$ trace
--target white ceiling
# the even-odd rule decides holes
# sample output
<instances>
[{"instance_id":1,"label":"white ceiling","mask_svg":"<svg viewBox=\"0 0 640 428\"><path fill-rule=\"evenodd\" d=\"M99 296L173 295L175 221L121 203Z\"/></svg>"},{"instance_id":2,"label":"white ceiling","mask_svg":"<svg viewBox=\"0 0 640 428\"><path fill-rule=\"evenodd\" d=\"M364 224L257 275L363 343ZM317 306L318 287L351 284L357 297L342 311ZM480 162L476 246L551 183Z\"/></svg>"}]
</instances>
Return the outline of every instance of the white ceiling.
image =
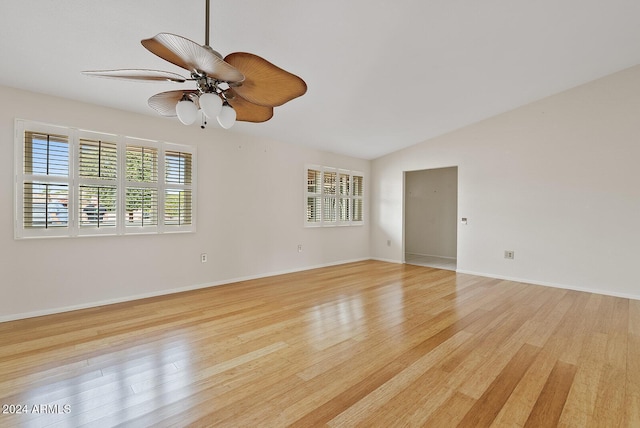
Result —
<instances>
[{"instance_id":1,"label":"white ceiling","mask_svg":"<svg viewBox=\"0 0 640 428\"><path fill-rule=\"evenodd\" d=\"M252 52L303 78L309 87L306 95L275 109L274 117L264 124L238 123L229 132L241 132L368 159L372 159L569 88L640 63L640 0L398 0L390 1L368 0L212 0L211 46L224 55L236 51ZM147 52L139 42L160 32L172 32L204 44L204 0L3 0L0 9L0 84L155 116L146 101L154 93L190 86L186 84L144 83L92 78L79 74L84 69L148 68L187 73Z\"/></svg>"}]
</instances>

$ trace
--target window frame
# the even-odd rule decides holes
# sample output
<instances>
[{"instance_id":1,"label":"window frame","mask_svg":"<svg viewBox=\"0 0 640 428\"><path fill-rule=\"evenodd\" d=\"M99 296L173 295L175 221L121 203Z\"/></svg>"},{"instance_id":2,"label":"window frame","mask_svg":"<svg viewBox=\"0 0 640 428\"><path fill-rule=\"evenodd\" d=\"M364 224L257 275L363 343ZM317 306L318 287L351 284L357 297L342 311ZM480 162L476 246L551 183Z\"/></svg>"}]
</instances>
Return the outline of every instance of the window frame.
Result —
<instances>
[{"instance_id":1,"label":"window frame","mask_svg":"<svg viewBox=\"0 0 640 428\"><path fill-rule=\"evenodd\" d=\"M362 226L364 223L364 193L357 195L354 194L354 177L362 177L362 186L364 189L365 176L363 172L359 171L333 167L317 165L305 165L304 190L304 227L331 227ZM308 213L309 205L309 198L318 198L320 202L320 206L318 210L320 219L317 221L309 221ZM320 192L310 192L308 180L309 176L309 171L316 171L320 172L320 183L315 187L319 187ZM361 220L353 220L354 211L353 207L356 200L360 200L362 208L362 216ZM332 192L327 192L327 183L325 183L325 178L327 174L335 174L335 182L329 186L335 190ZM342 201L346 201L347 205L348 216L348 220L341 220L341 216L340 205ZM348 190L347 194L341 193L341 176L349 175L347 184ZM331 212L335 214L335 220L327 219L327 203L335 205Z\"/></svg>"},{"instance_id":2,"label":"window frame","mask_svg":"<svg viewBox=\"0 0 640 428\"><path fill-rule=\"evenodd\" d=\"M173 143L48 124L27 120L15 119L14 166L14 235L15 239L57 237L103 236L147 234L187 233L196 232L197 194L197 151L195 146L183 145ZM25 186L27 182L60 183L68 185L67 226L48 227L25 227ZM165 151L177 151L191 155L191 171L190 184L184 184L183 188L191 191L191 220L189 224L169 225L164 224L165 196L165 189L175 187L165 181ZM69 176L51 176L25 173L25 132L60 135L67 137ZM115 186L115 225L108 227L81 226L80 221L80 186L103 186L101 185ZM116 144L117 160L117 173L115 179L104 179L84 176L80 176L80 139L89 140L103 140ZM147 188L157 192L157 225L127 225L127 189L132 187ZM157 151L157 172L156 182L139 182L127 180L127 150L130 146L151 148Z\"/></svg>"}]
</instances>

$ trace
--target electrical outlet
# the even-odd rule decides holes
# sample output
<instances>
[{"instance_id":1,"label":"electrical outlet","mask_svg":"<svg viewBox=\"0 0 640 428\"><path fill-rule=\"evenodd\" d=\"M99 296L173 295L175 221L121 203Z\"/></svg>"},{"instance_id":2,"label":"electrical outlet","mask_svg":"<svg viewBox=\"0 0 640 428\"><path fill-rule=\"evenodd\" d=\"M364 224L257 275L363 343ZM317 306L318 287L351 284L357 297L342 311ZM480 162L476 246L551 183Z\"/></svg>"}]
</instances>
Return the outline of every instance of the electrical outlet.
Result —
<instances>
[{"instance_id":1,"label":"electrical outlet","mask_svg":"<svg viewBox=\"0 0 640 428\"><path fill-rule=\"evenodd\" d=\"M298 244L297 248L298 252L302 252L302 244Z\"/></svg>"},{"instance_id":2,"label":"electrical outlet","mask_svg":"<svg viewBox=\"0 0 640 428\"><path fill-rule=\"evenodd\" d=\"M387 246L390 247L391 245L391 240L387 240Z\"/></svg>"},{"instance_id":3,"label":"electrical outlet","mask_svg":"<svg viewBox=\"0 0 640 428\"><path fill-rule=\"evenodd\" d=\"M205 263L209 260L208 259L207 253L203 253L200 255L201 263Z\"/></svg>"},{"instance_id":4,"label":"electrical outlet","mask_svg":"<svg viewBox=\"0 0 640 428\"><path fill-rule=\"evenodd\" d=\"M507 259L514 259L514 251L512 250L505 250L504 253L504 258Z\"/></svg>"}]
</instances>

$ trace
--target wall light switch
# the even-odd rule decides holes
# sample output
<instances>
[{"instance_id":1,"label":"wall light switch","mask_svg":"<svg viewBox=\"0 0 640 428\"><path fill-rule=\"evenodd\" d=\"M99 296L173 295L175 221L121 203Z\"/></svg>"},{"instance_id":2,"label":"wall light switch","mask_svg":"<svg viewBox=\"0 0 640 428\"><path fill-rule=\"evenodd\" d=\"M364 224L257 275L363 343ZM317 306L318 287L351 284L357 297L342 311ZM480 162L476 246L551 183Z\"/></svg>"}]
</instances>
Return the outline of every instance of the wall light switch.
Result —
<instances>
[{"instance_id":1,"label":"wall light switch","mask_svg":"<svg viewBox=\"0 0 640 428\"><path fill-rule=\"evenodd\" d=\"M466 225L468 224L467 218L466 217L462 217L464 218L461 218L461 224Z\"/></svg>"}]
</instances>

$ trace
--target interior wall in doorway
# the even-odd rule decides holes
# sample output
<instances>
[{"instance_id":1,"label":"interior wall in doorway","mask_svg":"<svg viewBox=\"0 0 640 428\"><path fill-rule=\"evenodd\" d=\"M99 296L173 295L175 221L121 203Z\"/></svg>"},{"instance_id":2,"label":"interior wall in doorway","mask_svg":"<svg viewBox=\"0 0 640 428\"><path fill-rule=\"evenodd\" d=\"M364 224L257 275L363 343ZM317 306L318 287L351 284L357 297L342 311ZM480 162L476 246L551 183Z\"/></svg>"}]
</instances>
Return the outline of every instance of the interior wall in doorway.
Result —
<instances>
[{"instance_id":1,"label":"interior wall in doorway","mask_svg":"<svg viewBox=\"0 0 640 428\"><path fill-rule=\"evenodd\" d=\"M456 258L457 252L457 209L458 167L453 167L406 172L405 179L405 253L452 258Z\"/></svg>"}]
</instances>

